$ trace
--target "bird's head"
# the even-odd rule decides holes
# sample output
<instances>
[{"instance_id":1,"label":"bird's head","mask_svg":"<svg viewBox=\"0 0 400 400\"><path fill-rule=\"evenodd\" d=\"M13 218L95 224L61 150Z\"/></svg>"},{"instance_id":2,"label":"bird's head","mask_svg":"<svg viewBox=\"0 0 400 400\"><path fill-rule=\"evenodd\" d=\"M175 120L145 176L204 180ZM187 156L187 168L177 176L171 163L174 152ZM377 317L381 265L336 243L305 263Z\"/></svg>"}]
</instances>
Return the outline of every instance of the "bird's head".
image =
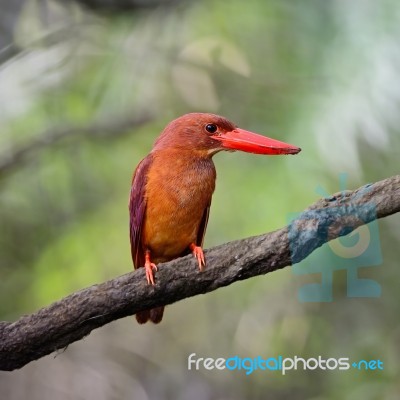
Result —
<instances>
[{"instance_id":1,"label":"bird's head","mask_svg":"<svg viewBox=\"0 0 400 400\"><path fill-rule=\"evenodd\" d=\"M300 148L271 138L238 128L237 126L225 118L217 115L206 113L190 113L182 116L169 123L156 141L153 149L173 148L197 152L210 157L214 154L222 150L235 151L237 150L257 154L273 155L286 154L296 154L300 152Z\"/></svg>"}]
</instances>

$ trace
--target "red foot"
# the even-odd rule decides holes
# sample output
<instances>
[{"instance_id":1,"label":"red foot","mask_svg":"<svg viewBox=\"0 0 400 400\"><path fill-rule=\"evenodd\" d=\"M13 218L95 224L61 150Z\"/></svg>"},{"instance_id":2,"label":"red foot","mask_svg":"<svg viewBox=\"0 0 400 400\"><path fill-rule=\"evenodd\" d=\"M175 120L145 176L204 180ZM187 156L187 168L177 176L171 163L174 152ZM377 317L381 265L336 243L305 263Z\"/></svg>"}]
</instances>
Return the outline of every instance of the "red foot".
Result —
<instances>
[{"instance_id":1,"label":"red foot","mask_svg":"<svg viewBox=\"0 0 400 400\"><path fill-rule=\"evenodd\" d=\"M203 251L201 247L200 246L196 246L193 242L189 247L192 252L194 256L197 259L198 263L200 272L201 271L204 269L205 265L205 260Z\"/></svg>"},{"instance_id":2,"label":"red foot","mask_svg":"<svg viewBox=\"0 0 400 400\"><path fill-rule=\"evenodd\" d=\"M144 268L145 266L146 277L148 284L156 285L155 284L153 272L153 269L157 271L157 267L156 264L152 263L150 259L150 251L148 250L146 250L145 257L145 263Z\"/></svg>"}]
</instances>

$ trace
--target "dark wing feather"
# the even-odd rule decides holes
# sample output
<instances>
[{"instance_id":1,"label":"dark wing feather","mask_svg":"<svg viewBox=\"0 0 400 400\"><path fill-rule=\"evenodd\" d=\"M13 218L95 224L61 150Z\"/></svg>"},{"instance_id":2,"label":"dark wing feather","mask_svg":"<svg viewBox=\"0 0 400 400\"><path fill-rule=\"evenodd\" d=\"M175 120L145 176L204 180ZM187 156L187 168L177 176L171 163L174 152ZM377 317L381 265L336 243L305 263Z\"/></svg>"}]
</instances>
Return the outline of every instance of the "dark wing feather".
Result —
<instances>
[{"instance_id":1,"label":"dark wing feather","mask_svg":"<svg viewBox=\"0 0 400 400\"><path fill-rule=\"evenodd\" d=\"M204 211L197 235L196 245L202 247L208 222L211 203L212 202L210 202Z\"/></svg>"},{"instance_id":2,"label":"dark wing feather","mask_svg":"<svg viewBox=\"0 0 400 400\"><path fill-rule=\"evenodd\" d=\"M130 231L131 253L133 262L135 269L144 266L145 260L145 250L141 238L145 215L146 207L145 189L146 187L148 170L152 162L152 156L150 154L140 162L135 171L133 176L129 202L130 224Z\"/></svg>"}]
</instances>

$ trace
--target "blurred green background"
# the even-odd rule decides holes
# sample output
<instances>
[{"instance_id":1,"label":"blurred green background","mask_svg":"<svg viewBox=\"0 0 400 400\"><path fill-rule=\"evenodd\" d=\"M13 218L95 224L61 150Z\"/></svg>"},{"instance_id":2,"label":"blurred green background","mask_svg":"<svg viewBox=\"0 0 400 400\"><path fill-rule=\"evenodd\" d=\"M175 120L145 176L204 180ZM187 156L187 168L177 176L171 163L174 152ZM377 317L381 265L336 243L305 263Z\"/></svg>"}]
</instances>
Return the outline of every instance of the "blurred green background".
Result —
<instances>
[{"instance_id":1,"label":"blurred green background","mask_svg":"<svg viewBox=\"0 0 400 400\"><path fill-rule=\"evenodd\" d=\"M399 173L400 139L400 4L397 0L323 1L256 0L252 1L75 0L64 1L0 0L0 320L14 320L79 289L131 271L127 204L132 172L139 161L148 153L155 138L170 120L190 111L207 111L224 115L240 126L300 146L304 150L296 157L264 157L245 154L218 154L215 158L218 174L205 247L273 230L286 225L289 213L300 211L321 196L321 187L328 194L340 191L338 174L346 172L348 190ZM200 399L398 399L400 391L400 312L399 271L400 215L379 221L383 265L360 270L360 275L377 281L383 289L380 298L347 298L345 271L334 273L333 303L300 303L296 295L303 283L318 282L318 276L295 276L289 268L168 306L162 324L138 326L132 317L116 321L65 349L11 373L0 373L0 392L3 399ZM187 358L190 352L200 357L262 356L345 357L383 360L384 371L294 371L282 377L278 372L257 371L247 377L243 371L187 371Z\"/></svg>"}]
</instances>

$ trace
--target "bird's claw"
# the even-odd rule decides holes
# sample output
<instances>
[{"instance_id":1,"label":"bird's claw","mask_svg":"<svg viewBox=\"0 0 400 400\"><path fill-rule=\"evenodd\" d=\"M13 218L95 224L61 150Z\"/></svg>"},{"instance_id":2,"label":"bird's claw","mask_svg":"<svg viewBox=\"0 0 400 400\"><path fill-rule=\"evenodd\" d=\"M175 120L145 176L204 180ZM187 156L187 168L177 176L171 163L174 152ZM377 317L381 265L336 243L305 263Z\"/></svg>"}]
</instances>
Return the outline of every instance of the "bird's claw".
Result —
<instances>
[{"instance_id":1,"label":"bird's claw","mask_svg":"<svg viewBox=\"0 0 400 400\"><path fill-rule=\"evenodd\" d=\"M155 285L153 270L153 268L156 272L158 270L156 265L154 263L148 262L150 263L145 263L145 267L146 277L148 284Z\"/></svg>"},{"instance_id":2,"label":"bird's claw","mask_svg":"<svg viewBox=\"0 0 400 400\"><path fill-rule=\"evenodd\" d=\"M156 265L157 264L152 263L150 259L150 253L148 252L146 252L145 259L145 266L144 264L147 282L148 284L155 285L153 270L157 271L158 269Z\"/></svg>"},{"instance_id":3,"label":"bird's claw","mask_svg":"<svg viewBox=\"0 0 400 400\"><path fill-rule=\"evenodd\" d=\"M194 244L191 244L190 247L190 251L191 249L192 253L197 260L198 262L200 272L201 270L202 272L205 266L205 259L203 251L201 247Z\"/></svg>"}]
</instances>

